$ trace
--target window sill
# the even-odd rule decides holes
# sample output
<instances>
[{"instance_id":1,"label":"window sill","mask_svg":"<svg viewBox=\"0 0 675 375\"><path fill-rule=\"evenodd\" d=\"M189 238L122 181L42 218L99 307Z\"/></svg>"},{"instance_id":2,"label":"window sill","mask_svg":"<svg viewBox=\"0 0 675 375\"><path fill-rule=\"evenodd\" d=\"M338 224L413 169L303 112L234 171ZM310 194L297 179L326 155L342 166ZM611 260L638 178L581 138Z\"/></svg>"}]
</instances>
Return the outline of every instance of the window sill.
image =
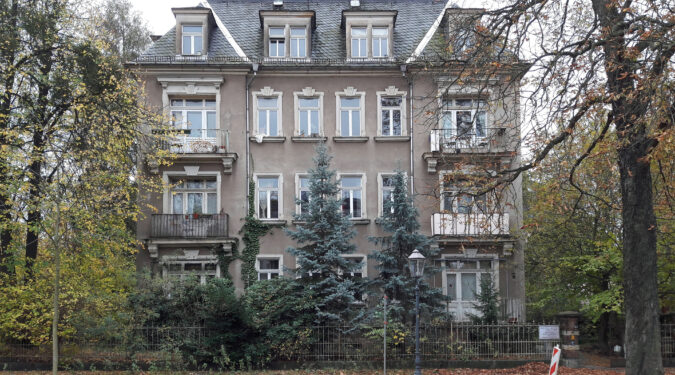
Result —
<instances>
[{"instance_id":1,"label":"window sill","mask_svg":"<svg viewBox=\"0 0 675 375\"><path fill-rule=\"evenodd\" d=\"M274 227L281 227L286 225L287 223L287 221L283 219L260 219L260 221L267 225Z\"/></svg>"},{"instance_id":2,"label":"window sill","mask_svg":"<svg viewBox=\"0 0 675 375\"><path fill-rule=\"evenodd\" d=\"M298 136L294 136L290 138L293 142L304 143L314 143L325 142L327 141L327 137L316 137Z\"/></svg>"},{"instance_id":3,"label":"window sill","mask_svg":"<svg viewBox=\"0 0 675 375\"><path fill-rule=\"evenodd\" d=\"M349 219L352 224L355 225L368 225L371 221L371 220L366 218L363 218L359 219Z\"/></svg>"},{"instance_id":4,"label":"window sill","mask_svg":"<svg viewBox=\"0 0 675 375\"><path fill-rule=\"evenodd\" d=\"M307 223L306 221L298 220L292 220L291 223L295 225L302 225Z\"/></svg>"},{"instance_id":5,"label":"window sill","mask_svg":"<svg viewBox=\"0 0 675 375\"><path fill-rule=\"evenodd\" d=\"M281 143L285 142L286 138L285 136L264 136L260 142L258 142L257 138L254 136L252 136L248 139L252 142L259 143Z\"/></svg>"},{"instance_id":6,"label":"window sill","mask_svg":"<svg viewBox=\"0 0 675 375\"><path fill-rule=\"evenodd\" d=\"M406 142L410 141L410 136L378 136L374 137L375 142Z\"/></svg>"},{"instance_id":7,"label":"window sill","mask_svg":"<svg viewBox=\"0 0 675 375\"><path fill-rule=\"evenodd\" d=\"M351 136L347 137L341 136L335 136L332 138L333 142L340 143L364 143L368 141L370 137L356 136Z\"/></svg>"}]
</instances>

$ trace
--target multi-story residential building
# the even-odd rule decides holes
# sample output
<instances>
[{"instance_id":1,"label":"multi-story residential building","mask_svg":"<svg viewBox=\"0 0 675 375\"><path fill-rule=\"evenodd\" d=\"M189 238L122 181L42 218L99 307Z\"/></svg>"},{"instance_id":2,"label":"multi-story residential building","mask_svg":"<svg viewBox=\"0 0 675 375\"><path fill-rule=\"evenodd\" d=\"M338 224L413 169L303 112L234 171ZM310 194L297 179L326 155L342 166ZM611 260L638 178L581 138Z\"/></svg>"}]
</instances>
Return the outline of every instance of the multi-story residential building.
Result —
<instances>
[{"instance_id":1,"label":"multi-story residential building","mask_svg":"<svg viewBox=\"0 0 675 375\"><path fill-rule=\"evenodd\" d=\"M448 73L422 71L417 59L434 43L449 43L449 24L474 10L456 8L437 0L212 0L193 8L173 8L177 25L159 39L133 64L144 79L148 100L184 131L168 147L177 155L171 166L144 165L148 173L158 173L168 185L163 194L146 194L146 199L157 208L138 222L138 237L144 245L138 256L139 267L151 267L157 275L178 276L193 273L204 279L232 274L236 287L242 290L239 262L232 263L229 270L220 269L215 252L230 251L238 242L247 207L248 179L255 180L255 213L274 229L262 239L257 265L260 279L280 277L295 267L295 260L284 250L293 244L281 228L295 226L291 215L301 209L294 201L306 195L308 173L317 142L325 142L334 157L332 166L339 172L344 214L351 218L357 230L357 253L348 255L363 265L361 276L370 278L377 272L369 255L375 247L367 238L383 234L377 220L391 189L389 177L399 168L407 172L424 233L435 238L441 254L435 261L443 271L430 281L453 299L447 308L462 320L472 310L481 274L493 275L511 318L524 320L523 244L514 231L522 226L521 181L517 180L499 193L478 195L482 188L471 185L471 177L493 169L516 167L519 163L517 91L497 102L491 91L459 83Z\"/></svg>"}]
</instances>

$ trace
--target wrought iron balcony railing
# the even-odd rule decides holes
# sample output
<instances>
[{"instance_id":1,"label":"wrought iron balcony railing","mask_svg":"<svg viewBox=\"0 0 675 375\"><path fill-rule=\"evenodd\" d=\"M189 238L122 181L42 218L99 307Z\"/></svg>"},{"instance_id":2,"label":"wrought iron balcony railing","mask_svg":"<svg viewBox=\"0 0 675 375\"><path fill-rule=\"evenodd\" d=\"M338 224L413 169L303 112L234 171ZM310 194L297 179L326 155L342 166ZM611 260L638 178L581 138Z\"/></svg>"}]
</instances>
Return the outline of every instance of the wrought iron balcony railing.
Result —
<instances>
[{"instance_id":1,"label":"wrought iron balcony railing","mask_svg":"<svg viewBox=\"0 0 675 375\"><path fill-rule=\"evenodd\" d=\"M192 153L225 153L229 147L229 133L220 129L178 129L174 131L164 131L164 133L169 133L161 142L161 148L170 152L183 154Z\"/></svg>"}]
</instances>

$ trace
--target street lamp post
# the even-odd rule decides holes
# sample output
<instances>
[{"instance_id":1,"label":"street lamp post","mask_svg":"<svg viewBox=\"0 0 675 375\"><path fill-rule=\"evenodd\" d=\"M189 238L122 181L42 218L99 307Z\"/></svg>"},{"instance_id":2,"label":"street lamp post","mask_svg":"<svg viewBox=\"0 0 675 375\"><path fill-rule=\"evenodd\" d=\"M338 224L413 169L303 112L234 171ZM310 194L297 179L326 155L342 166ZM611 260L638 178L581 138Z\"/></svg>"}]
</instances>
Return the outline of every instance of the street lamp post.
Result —
<instances>
[{"instance_id":1,"label":"street lamp post","mask_svg":"<svg viewBox=\"0 0 675 375\"><path fill-rule=\"evenodd\" d=\"M420 293L419 286L424 270L425 258L416 248L409 257L409 265L411 276L415 278L416 283L415 292L415 312L416 316L415 323L415 368L414 375L421 375L420 340L420 334L419 330L420 322L420 317L419 298Z\"/></svg>"}]
</instances>

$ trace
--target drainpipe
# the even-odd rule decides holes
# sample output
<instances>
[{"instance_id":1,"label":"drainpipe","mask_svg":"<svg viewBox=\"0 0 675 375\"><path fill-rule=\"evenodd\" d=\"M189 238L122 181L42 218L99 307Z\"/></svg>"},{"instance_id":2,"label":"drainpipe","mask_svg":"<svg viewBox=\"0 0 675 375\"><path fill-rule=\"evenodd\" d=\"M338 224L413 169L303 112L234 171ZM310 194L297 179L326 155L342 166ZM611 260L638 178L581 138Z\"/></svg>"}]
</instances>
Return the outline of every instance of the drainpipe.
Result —
<instances>
[{"instance_id":1,"label":"drainpipe","mask_svg":"<svg viewBox=\"0 0 675 375\"><path fill-rule=\"evenodd\" d=\"M245 136L246 170L245 189L246 215L248 215L249 209L249 201L248 197L250 181L250 144L249 140L250 136L250 94L249 96L250 87L252 83L256 77L259 67L258 63L254 62L251 67L253 74L252 76L247 74L246 79L245 89L246 101L246 131Z\"/></svg>"},{"instance_id":2,"label":"drainpipe","mask_svg":"<svg viewBox=\"0 0 675 375\"><path fill-rule=\"evenodd\" d=\"M414 189L414 138L413 125L414 103L413 93L414 85L414 79L406 74L407 70L407 65L403 64L404 65L399 66L403 76L408 81L409 111L408 118L409 116L409 125L410 147L410 186L409 190L411 195L414 195L415 190ZM414 199L413 204L414 206Z\"/></svg>"}]
</instances>

